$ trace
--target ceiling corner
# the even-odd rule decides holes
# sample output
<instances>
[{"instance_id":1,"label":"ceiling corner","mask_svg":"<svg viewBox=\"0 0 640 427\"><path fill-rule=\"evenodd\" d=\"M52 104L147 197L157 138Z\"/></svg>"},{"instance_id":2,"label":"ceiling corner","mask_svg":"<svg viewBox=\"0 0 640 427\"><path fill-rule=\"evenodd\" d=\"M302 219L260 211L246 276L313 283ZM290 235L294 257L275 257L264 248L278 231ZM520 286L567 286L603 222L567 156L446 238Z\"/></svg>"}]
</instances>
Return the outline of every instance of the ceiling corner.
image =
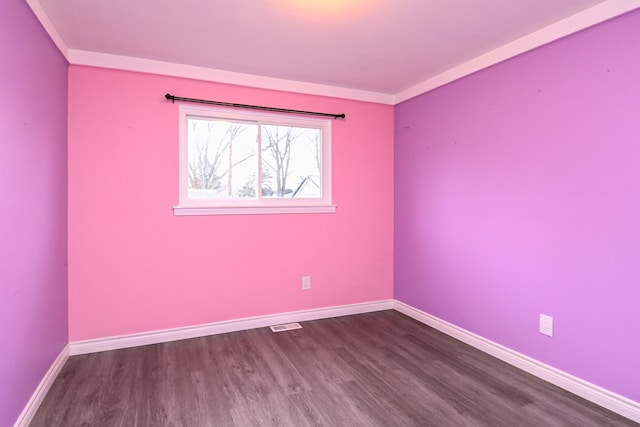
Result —
<instances>
[{"instance_id":1,"label":"ceiling corner","mask_svg":"<svg viewBox=\"0 0 640 427\"><path fill-rule=\"evenodd\" d=\"M69 61L68 55L69 49L44 10L38 0L26 0L26 2L30 7L37 18L54 43L58 48L65 58Z\"/></svg>"},{"instance_id":2,"label":"ceiling corner","mask_svg":"<svg viewBox=\"0 0 640 427\"><path fill-rule=\"evenodd\" d=\"M639 8L640 8L640 0L608 0L590 8L520 38L448 70L440 74L427 79L394 95L394 105L402 102L432 90L463 77L549 43Z\"/></svg>"}]
</instances>

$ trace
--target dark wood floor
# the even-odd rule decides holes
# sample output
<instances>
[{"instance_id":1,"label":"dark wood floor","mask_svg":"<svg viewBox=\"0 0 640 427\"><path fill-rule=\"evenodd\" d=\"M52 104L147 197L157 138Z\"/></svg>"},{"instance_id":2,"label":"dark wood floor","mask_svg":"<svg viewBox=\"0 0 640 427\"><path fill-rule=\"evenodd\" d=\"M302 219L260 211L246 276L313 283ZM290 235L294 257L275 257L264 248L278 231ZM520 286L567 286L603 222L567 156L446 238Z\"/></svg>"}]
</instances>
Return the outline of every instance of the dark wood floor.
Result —
<instances>
[{"instance_id":1,"label":"dark wood floor","mask_svg":"<svg viewBox=\"0 0 640 427\"><path fill-rule=\"evenodd\" d=\"M386 311L302 323L303 329L277 333L265 328L155 345L70 357L41 406L31 426L296 426L582 426L632 426L637 424L542 381L419 323L395 311Z\"/></svg>"}]
</instances>

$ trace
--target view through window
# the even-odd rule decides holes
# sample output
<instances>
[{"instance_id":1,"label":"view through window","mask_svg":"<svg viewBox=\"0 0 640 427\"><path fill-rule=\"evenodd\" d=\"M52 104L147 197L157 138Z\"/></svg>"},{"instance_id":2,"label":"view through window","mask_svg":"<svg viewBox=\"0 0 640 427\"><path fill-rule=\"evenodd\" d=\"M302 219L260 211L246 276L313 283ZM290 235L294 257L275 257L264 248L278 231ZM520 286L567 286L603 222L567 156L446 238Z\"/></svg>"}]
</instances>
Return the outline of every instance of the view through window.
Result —
<instances>
[{"instance_id":1,"label":"view through window","mask_svg":"<svg viewBox=\"0 0 640 427\"><path fill-rule=\"evenodd\" d=\"M297 206L330 204L330 120L295 118L279 115L229 112L216 110L182 108L180 205L185 207L194 206L226 207L241 206Z\"/></svg>"}]
</instances>

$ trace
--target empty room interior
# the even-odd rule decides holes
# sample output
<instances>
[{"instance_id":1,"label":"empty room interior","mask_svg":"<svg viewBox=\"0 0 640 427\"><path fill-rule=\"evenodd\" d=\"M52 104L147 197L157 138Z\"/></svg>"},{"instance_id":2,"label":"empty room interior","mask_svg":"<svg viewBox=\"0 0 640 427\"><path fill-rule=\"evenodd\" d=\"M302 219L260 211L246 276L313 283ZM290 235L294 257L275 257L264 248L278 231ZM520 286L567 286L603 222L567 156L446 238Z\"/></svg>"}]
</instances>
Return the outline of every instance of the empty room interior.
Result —
<instances>
[{"instance_id":1,"label":"empty room interior","mask_svg":"<svg viewBox=\"0 0 640 427\"><path fill-rule=\"evenodd\" d=\"M372 0L158 1L4 0L0 18L2 142L0 148L0 321L0 426L161 425L220 426L267 425L636 425L640 419L640 0L532 0L518 1Z\"/></svg>"}]
</instances>

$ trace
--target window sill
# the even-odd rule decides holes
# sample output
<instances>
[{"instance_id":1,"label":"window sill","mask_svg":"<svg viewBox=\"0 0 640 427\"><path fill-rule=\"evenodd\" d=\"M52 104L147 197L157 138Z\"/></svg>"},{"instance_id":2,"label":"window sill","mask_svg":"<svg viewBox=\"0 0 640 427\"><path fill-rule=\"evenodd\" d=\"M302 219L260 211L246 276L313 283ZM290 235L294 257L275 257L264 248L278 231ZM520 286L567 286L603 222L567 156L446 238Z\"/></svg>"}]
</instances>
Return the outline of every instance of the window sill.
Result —
<instances>
[{"instance_id":1,"label":"window sill","mask_svg":"<svg viewBox=\"0 0 640 427\"><path fill-rule=\"evenodd\" d=\"M174 212L174 216L212 215L241 215L264 214L304 214L327 213L335 213L337 206L333 205L325 205L323 206L302 206L280 207L191 207L183 207L179 206L173 207Z\"/></svg>"}]
</instances>

